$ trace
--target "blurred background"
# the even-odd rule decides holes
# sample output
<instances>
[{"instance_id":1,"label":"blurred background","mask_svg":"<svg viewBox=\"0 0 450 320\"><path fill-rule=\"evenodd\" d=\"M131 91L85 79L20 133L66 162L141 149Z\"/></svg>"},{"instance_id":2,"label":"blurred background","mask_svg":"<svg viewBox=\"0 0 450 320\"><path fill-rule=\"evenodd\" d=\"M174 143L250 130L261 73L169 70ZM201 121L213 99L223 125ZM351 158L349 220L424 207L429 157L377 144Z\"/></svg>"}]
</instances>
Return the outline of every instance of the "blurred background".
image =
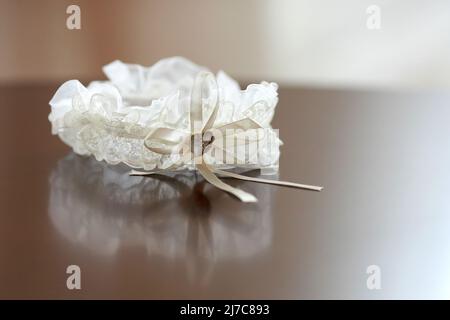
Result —
<instances>
[{"instance_id":1,"label":"blurred background","mask_svg":"<svg viewBox=\"0 0 450 320\"><path fill-rule=\"evenodd\" d=\"M335 87L418 88L450 88L450 0L425 1L421 0L344 0L198 0L194 1L106 0L89 1L85 0L0 0L0 83L62 81L74 78L83 79L102 79L101 66L114 60L150 65L164 57L179 55L184 56L215 71L222 69L240 81L257 81L266 80L292 85ZM67 7L73 3L81 8L81 29L70 30L66 27ZM369 7L379 8L379 29L368 27L368 19L377 18Z\"/></svg>"}]
</instances>

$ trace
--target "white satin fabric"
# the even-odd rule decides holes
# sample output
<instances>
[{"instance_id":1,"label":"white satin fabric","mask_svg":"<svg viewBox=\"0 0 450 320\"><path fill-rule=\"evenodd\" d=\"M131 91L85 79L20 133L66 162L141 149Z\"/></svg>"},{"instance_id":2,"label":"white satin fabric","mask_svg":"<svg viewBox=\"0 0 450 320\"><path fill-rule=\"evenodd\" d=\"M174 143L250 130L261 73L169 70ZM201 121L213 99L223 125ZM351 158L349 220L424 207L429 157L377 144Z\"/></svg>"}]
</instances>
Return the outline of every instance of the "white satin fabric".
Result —
<instances>
[{"instance_id":1,"label":"white satin fabric","mask_svg":"<svg viewBox=\"0 0 450 320\"><path fill-rule=\"evenodd\" d=\"M131 167L147 170L164 169L177 164L177 168L193 168L192 164L181 159L176 155L160 155L144 147L144 139L148 133L156 128L164 128L188 130L192 87L197 73L208 70L180 56L161 60L150 68L116 61L104 66L103 70L109 81L95 81L85 87L77 80L70 80L61 85L50 102L51 108L49 119L52 124L52 133L56 134L78 154L87 155L94 155L97 160L104 160L111 164L124 163ZM270 125L278 101L277 84L264 82L250 85L244 90L240 90L238 83L220 70L216 76L219 93L219 109L215 123L216 127L249 117L265 129L267 139L257 151L257 156L250 157L253 161L239 165L239 167L258 168L277 168L279 156L280 141ZM209 158L209 163L217 168L225 168L234 167ZM207 115L211 110L202 110Z\"/></svg>"}]
</instances>

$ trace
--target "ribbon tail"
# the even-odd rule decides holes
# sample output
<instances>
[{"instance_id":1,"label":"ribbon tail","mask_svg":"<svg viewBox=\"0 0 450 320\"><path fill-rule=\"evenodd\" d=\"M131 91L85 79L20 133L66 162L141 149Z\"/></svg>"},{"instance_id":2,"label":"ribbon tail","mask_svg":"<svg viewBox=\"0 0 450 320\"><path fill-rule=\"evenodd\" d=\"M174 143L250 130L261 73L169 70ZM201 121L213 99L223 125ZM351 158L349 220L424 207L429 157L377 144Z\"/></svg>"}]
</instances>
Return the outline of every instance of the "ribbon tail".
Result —
<instances>
[{"instance_id":1,"label":"ribbon tail","mask_svg":"<svg viewBox=\"0 0 450 320\"><path fill-rule=\"evenodd\" d=\"M251 194L246 192L242 190L231 186L225 183L218 178L211 169L206 163L201 163L196 166L199 171L206 181L207 181L216 187L233 195L239 199L243 202L257 202L257 198Z\"/></svg>"},{"instance_id":2,"label":"ribbon tail","mask_svg":"<svg viewBox=\"0 0 450 320\"><path fill-rule=\"evenodd\" d=\"M255 182L260 183L270 184L289 187L296 188L311 190L316 191L320 191L324 188L320 186L315 186L296 183L285 181L281 181L265 179L258 178L241 175L230 172L225 171L216 169L214 169L214 173L215 173L228 177L242 180Z\"/></svg>"},{"instance_id":3,"label":"ribbon tail","mask_svg":"<svg viewBox=\"0 0 450 320\"><path fill-rule=\"evenodd\" d=\"M158 172L146 171L141 171L135 170L131 170L129 174L131 176L147 176L152 175L157 173Z\"/></svg>"}]
</instances>

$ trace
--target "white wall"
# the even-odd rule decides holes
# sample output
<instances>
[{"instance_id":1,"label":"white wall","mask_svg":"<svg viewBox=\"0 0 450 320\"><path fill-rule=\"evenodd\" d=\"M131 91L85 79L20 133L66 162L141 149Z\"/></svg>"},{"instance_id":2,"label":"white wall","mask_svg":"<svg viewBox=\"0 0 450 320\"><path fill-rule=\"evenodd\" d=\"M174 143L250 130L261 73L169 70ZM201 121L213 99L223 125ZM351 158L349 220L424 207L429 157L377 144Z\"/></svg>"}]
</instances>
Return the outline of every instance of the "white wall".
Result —
<instances>
[{"instance_id":1,"label":"white wall","mask_svg":"<svg viewBox=\"0 0 450 320\"><path fill-rule=\"evenodd\" d=\"M450 1L433 0L429 1L417 0L376 1L358 0L336 1L281 1L284 5L278 6L276 1L269 1L265 8L267 44L268 50L266 57L267 64L271 66L270 73L274 78L285 81L337 85L423 87L450 87ZM365 24L370 15L365 12L371 4L378 5L381 11L381 30L369 30Z\"/></svg>"},{"instance_id":2,"label":"white wall","mask_svg":"<svg viewBox=\"0 0 450 320\"><path fill-rule=\"evenodd\" d=\"M450 88L450 0L343 0L198 0L188 1L178 0L160 1L130 0L63 1L0 0L0 82L53 80L101 77L100 66L116 59L150 65L165 56L183 55L214 70L222 68L235 77L245 80L270 80L286 83L310 85L406 88ZM82 12L82 29L75 31L66 30L66 7L71 3L79 4ZM370 30L366 28L367 8L371 5L378 5L381 10L381 30Z\"/></svg>"}]
</instances>

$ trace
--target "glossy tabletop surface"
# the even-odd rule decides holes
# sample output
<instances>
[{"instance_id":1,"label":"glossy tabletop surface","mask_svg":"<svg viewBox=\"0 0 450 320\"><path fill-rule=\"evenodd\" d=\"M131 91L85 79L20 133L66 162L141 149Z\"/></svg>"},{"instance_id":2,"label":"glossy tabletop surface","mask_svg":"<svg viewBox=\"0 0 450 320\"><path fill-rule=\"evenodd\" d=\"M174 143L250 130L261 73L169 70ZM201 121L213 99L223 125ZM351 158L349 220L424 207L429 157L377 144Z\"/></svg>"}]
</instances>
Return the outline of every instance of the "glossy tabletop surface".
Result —
<instances>
[{"instance_id":1,"label":"glossy tabletop surface","mask_svg":"<svg viewBox=\"0 0 450 320\"><path fill-rule=\"evenodd\" d=\"M153 178L128 177L126 167L114 167L75 155L50 131L48 103L57 85L11 85L0 87L0 165L0 298L64 298L213 299L408 298L450 298L450 94L435 92L394 92L282 88L273 127L279 129L283 144L278 179L325 186L321 193L260 184L227 180L231 184L253 193L260 199L257 204L244 204L204 182L201 177L192 173ZM66 285L68 265L78 265L81 271L81 290L69 290ZM367 286L375 266L380 287Z\"/></svg>"}]
</instances>

